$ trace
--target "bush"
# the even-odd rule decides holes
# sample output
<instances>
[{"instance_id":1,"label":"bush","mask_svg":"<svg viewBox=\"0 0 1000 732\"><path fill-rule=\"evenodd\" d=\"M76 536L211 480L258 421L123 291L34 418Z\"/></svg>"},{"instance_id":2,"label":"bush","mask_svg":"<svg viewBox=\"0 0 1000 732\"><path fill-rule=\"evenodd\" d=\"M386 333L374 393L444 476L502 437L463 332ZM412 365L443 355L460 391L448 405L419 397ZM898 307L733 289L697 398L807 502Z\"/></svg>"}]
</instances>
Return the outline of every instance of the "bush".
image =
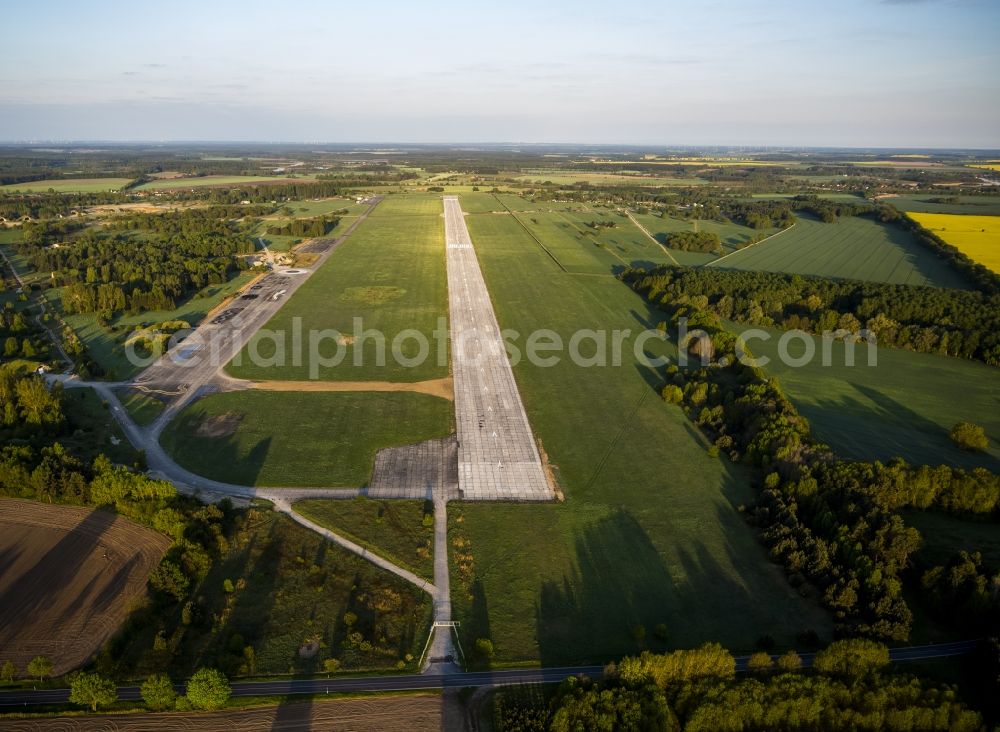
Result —
<instances>
[{"instance_id":1,"label":"bush","mask_svg":"<svg viewBox=\"0 0 1000 732\"><path fill-rule=\"evenodd\" d=\"M176 699L176 693L169 677L162 675L152 675L142 685L140 691L143 700L151 711L163 711L174 707Z\"/></svg>"},{"instance_id":2,"label":"bush","mask_svg":"<svg viewBox=\"0 0 1000 732\"><path fill-rule=\"evenodd\" d=\"M760 651L753 654L748 659L747 670L757 674L765 673L771 670L773 666L772 658L767 652Z\"/></svg>"},{"instance_id":3,"label":"bush","mask_svg":"<svg viewBox=\"0 0 1000 732\"><path fill-rule=\"evenodd\" d=\"M955 444L964 450L975 451L982 451L988 449L989 443L983 426L968 422L962 422L955 425L950 432L950 437Z\"/></svg>"},{"instance_id":4,"label":"bush","mask_svg":"<svg viewBox=\"0 0 1000 732\"><path fill-rule=\"evenodd\" d=\"M814 662L814 668L820 673L851 678L861 678L889 664L890 660L889 651L885 645L874 641L862 639L849 639L835 642L817 653Z\"/></svg>"},{"instance_id":5,"label":"bush","mask_svg":"<svg viewBox=\"0 0 1000 732\"><path fill-rule=\"evenodd\" d=\"M187 697L193 707L200 710L216 710L224 707L231 695L231 688L225 676L216 669L204 668L197 671L189 680L187 686Z\"/></svg>"},{"instance_id":6,"label":"bush","mask_svg":"<svg viewBox=\"0 0 1000 732\"><path fill-rule=\"evenodd\" d=\"M801 669L802 665L802 658L793 650L789 650L777 659L777 668L783 672L793 672Z\"/></svg>"}]
</instances>

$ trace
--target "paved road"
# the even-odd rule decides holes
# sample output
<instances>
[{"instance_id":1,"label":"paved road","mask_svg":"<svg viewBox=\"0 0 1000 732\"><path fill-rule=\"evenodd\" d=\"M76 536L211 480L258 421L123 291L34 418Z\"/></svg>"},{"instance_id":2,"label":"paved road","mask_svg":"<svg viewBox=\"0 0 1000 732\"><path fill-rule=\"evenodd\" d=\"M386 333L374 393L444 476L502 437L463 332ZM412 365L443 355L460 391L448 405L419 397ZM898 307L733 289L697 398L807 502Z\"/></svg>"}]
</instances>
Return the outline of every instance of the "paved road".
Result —
<instances>
[{"instance_id":1,"label":"paved road","mask_svg":"<svg viewBox=\"0 0 1000 732\"><path fill-rule=\"evenodd\" d=\"M361 677L345 677L329 679L294 679L271 681L233 683L233 696L314 694L341 692L394 691L504 685L524 683L558 682L569 676L581 674L599 676L603 671L602 666L535 668L462 673ZM892 649L889 654L894 662L906 662L968 655L976 649L980 641L973 640L949 643ZM55 703L68 702L69 689L27 690L0 692L0 706ZM139 687L121 687L118 695L125 700L139 699ZM745 670L749 656L737 657L737 670ZM814 654L802 654L803 666L808 667L812 665Z\"/></svg>"},{"instance_id":2,"label":"paved road","mask_svg":"<svg viewBox=\"0 0 1000 732\"><path fill-rule=\"evenodd\" d=\"M546 478L528 419L509 363L501 334L458 199L447 195L444 199L446 232L447 270L458 449L459 488L462 498L472 500L552 500L554 496Z\"/></svg>"}]
</instances>

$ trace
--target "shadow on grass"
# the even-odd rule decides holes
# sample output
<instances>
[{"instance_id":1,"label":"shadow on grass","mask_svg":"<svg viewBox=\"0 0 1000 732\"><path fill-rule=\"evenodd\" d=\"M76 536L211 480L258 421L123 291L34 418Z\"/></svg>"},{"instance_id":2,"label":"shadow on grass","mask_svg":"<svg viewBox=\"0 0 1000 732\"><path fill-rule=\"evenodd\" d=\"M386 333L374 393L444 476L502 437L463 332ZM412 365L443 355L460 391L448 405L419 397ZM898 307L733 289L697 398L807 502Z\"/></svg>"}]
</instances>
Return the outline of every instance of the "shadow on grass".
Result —
<instances>
[{"instance_id":1,"label":"shadow on grass","mask_svg":"<svg viewBox=\"0 0 1000 732\"><path fill-rule=\"evenodd\" d=\"M186 410L170 423L162 434L160 440L164 449L176 462L189 471L214 480L242 485L253 486L257 484L271 448L272 437L267 437L260 440L248 451L244 453L235 434L224 437L209 437L198 434L198 429L209 416L197 411Z\"/></svg>"}]
</instances>

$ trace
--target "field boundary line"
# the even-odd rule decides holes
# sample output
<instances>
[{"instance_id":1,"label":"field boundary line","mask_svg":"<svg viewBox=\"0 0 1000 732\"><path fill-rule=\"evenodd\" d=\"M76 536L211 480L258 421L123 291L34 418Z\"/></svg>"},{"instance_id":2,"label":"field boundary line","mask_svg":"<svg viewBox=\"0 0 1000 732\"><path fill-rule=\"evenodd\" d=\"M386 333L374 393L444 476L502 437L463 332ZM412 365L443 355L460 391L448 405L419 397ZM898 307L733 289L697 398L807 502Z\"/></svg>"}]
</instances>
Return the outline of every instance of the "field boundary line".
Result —
<instances>
[{"instance_id":1,"label":"field boundary line","mask_svg":"<svg viewBox=\"0 0 1000 732\"><path fill-rule=\"evenodd\" d=\"M635 226L650 239L659 246L660 246L674 264L678 266L681 266L679 262L672 254L667 246L666 246L653 236L650 233L642 224L638 222L627 208L624 208L626 215Z\"/></svg>"},{"instance_id":2,"label":"field boundary line","mask_svg":"<svg viewBox=\"0 0 1000 732\"><path fill-rule=\"evenodd\" d=\"M766 242L794 228L798 224L794 223L792 225L758 241L743 248L730 253L716 260L700 265L703 267L710 267L734 255L739 254Z\"/></svg>"},{"instance_id":3,"label":"field boundary line","mask_svg":"<svg viewBox=\"0 0 1000 732\"><path fill-rule=\"evenodd\" d=\"M557 265L564 273L569 273L564 266L554 255L522 221L517 216L514 212L493 194L497 201L514 219Z\"/></svg>"}]
</instances>

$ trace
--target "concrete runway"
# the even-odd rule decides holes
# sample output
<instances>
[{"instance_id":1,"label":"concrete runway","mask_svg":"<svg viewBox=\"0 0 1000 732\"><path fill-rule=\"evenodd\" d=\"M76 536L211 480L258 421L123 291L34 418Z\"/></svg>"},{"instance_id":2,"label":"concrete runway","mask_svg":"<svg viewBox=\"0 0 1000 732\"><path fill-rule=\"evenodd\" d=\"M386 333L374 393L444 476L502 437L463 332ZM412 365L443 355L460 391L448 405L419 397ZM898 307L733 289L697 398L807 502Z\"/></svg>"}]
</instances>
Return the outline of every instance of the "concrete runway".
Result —
<instances>
[{"instance_id":1,"label":"concrete runway","mask_svg":"<svg viewBox=\"0 0 1000 732\"><path fill-rule=\"evenodd\" d=\"M531 429L506 353L499 328L458 199L452 195L444 198L446 232L447 270L458 448L458 470L460 497L467 500L552 500L554 496L545 475Z\"/></svg>"}]
</instances>

